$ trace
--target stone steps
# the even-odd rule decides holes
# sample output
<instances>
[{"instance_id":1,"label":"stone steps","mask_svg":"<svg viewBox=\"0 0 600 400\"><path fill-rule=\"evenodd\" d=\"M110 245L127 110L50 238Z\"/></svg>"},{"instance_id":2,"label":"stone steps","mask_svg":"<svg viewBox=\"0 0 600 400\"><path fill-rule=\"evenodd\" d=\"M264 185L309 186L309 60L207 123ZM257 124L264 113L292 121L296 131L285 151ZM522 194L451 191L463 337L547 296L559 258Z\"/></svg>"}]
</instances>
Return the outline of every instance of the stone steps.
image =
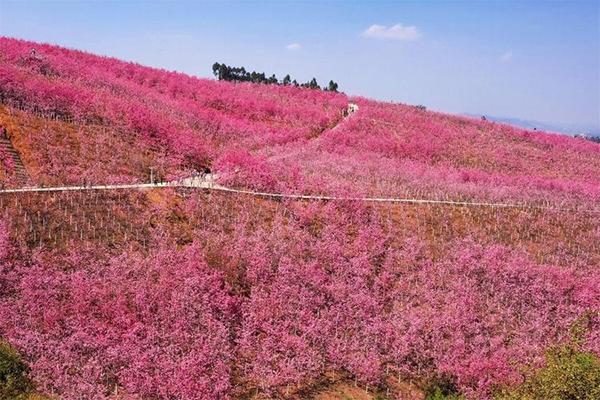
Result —
<instances>
[{"instance_id":1,"label":"stone steps","mask_svg":"<svg viewBox=\"0 0 600 400\"><path fill-rule=\"evenodd\" d=\"M8 171L15 179L15 183L22 186L26 184L29 180L29 175L18 153L12 144L11 140L7 138L0 138L0 151L2 151L9 156L12 161L14 167L12 171Z\"/></svg>"}]
</instances>

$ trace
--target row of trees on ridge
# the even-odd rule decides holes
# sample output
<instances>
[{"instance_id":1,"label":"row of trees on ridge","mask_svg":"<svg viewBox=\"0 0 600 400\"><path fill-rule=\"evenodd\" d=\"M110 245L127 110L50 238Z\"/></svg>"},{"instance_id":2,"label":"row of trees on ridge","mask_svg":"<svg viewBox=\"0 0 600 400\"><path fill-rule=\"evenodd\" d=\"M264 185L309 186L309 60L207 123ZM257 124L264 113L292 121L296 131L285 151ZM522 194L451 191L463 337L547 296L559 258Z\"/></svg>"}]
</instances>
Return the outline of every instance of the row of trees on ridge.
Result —
<instances>
[{"instance_id":1,"label":"row of trees on ridge","mask_svg":"<svg viewBox=\"0 0 600 400\"><path fill-rule=\"evenodd\" d=\"M288 73L280 82L277 78L275 74L273 74L268 78L264 72L259 73L255 71L249 72L243 67L232 67L216 62L212 66L213 73L218 80L222 80L238 82L247 82L282 85L291 85L313 89L319 89L327 91L338 92L338 85L335 81L330 80L327 86L320 87L317 81L314 77L308 82L299 84L296 80L292 80Z\"/></svg>"}]
</instances>

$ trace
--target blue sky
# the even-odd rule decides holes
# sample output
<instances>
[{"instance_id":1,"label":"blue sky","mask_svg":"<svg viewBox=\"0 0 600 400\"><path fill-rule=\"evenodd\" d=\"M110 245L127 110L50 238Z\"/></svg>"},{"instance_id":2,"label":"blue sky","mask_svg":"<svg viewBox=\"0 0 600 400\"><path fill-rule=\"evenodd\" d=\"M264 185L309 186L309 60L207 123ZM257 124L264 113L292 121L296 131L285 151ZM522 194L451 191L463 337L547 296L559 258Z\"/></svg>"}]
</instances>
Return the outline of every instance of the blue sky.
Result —
<instances>
[{"instance_id":1,"label":"blue sky","mask_svg":"<svg viewBox=\"0 0 600 400\"><path fill-rule=\"evenodd\" d=\"M431 109L455 113L477 113L589 127L600 127L600 9L599 1L542 2L508 1L330 2L140 2L33 2L0 0L0 35L53 43L205 77L211 76L211 66L214 60L276 74L280 77L288 73L302 82L315 76L321 84L333 78L349 94L426 106Z\"/></svg>"}]
</instances>

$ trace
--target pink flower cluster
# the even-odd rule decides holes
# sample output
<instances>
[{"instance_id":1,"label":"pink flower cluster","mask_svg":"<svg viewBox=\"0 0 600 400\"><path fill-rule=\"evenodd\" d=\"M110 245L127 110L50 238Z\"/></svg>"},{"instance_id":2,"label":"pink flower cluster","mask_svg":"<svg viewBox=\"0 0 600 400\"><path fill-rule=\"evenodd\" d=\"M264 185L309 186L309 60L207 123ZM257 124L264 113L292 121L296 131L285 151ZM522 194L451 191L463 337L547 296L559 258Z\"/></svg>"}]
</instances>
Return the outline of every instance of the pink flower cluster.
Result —
<instances>
[{"instance_id":1,"label":"pink flower cluster","mask_svg":"<svg viewBox=\"0 0 600 400\"><path fill-rule=\"evenodd\" d=\"M0 309L0 331L27 354L34 378L42 392L66 399L93 399L118 398L119 392L138 398L180 398L193 399L224 398L231 389L230 378L233 354L231 331L237 302L229 295L220 273L207 267L197 249L192 247L181 252L159 248L150 259L127 253L104 262L75 252L69 256L58 259L32 260L7 260L6 252L2 253L0 287L4 289ZM7 246L3 231L0 246Z\"/></svg>"}]
</instances>

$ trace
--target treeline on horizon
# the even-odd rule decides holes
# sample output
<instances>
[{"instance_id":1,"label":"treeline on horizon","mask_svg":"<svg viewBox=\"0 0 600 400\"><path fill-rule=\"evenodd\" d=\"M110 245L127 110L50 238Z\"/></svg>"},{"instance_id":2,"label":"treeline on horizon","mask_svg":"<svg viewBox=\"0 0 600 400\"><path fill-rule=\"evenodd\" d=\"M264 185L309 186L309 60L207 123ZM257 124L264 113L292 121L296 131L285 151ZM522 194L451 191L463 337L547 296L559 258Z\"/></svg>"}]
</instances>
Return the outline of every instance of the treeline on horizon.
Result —
<instances>
[{"instance_id":1,"label":"treeline on horizon","mask_svg":"<svg viewBox=\"0 0 600 400\"><path fill-rule=\"evenodd\" d=\"M254 71L250 72L243 67L234 67L215 62L212 67L213 73L218 80L222 80L238 82L247 82L282 85L294 85L294 86L327 91L338 92L338 85L335 81L330 80L327 86L320 87L317 81L314 77L309 81L305 83L298 83L295 78L293 81L288 73L280 82L277 78L275 74L273 74L268 78L264 72L258 72Z\"/></svg>"},{"instance_id":2,"label":"treeline on horizon","mask_svg":"<svg viewBox=\"0 0 600 400\"><path fill-rule=\"evenodd\" d=\"M575 134L574 137L578 138L582 138L600 144L600 136L589 135L583 134Z\"/></svg>"}]
</instances>

